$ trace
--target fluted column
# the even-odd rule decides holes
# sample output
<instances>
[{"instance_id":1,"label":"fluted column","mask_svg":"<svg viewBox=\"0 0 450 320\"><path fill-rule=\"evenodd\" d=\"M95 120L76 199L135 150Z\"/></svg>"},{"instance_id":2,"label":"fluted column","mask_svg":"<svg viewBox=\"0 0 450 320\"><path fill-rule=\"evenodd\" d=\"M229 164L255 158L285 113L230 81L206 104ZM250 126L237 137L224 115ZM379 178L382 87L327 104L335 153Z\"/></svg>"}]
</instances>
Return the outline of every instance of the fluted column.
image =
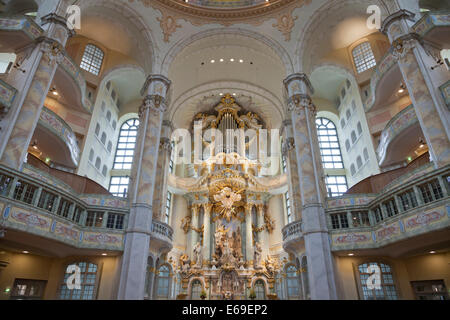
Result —
<instances>
[{"instance_id":1,"label":"fluted column","mask_svg":"<svg viewBox=\"0 0 450 320\"><path fill-rule=\"evenodd\" d=\"M140 121L138 136L131 177L130 190L130 197L131 205L122 260L122 267L118 298L123 299L143 300L145 288L145 280L152 222L152 207L161 131L163 116L166 106L166 97L170 84L168 79L160 75L150 75L147 80L141 93L146 96L139 113Z\"/></svg>"},{"instance_id":2,"label":"fluted column","mask_svg":"<svg viewBox=\"0 0 450 320\"><path fill-rule=\"evenodd\" d=\"M204 227L203 236L203 251L204 259L208 261L212 260L211 259L211 232L210 228L211 222L211 216L213 205L209 203L203 205L204 210L203 223Z\"/></svg>"},{"instance_id":3,"label":"fluted column","mask_svg":"<svg viewBox=\"0 0 450 320\"><path fill-rule=\"evenodd\" d=\"M168 121L163 121L160 143L159 148L159 154L157 166L157 171L158 173L156 177L153 201L153 218L159 221L166 222L165 219L166 204L168 188L169 162L170 160L172 150L172 146L170 138L171 137L172 129L171 123Z\"/></svg>"},{"instance_id":4,"label":"fluted column","mask_svg":"<svg viewBox=\"0 0 450 320\"><path fill-rule=\"evenodd\" d=\"M401 10L384 19L381 31L388 36L392 45L391 51L398 63L400 70L416 112L419 122L428 145L431 158L437 169L446 165L450 162L450 112L446 106L436 83L443 76L448 79L448 71L443 67L431 71L431 67L437 63L430 56L439 56L439 51L429 45L427 45L419 35L411 32L410 26L414 21L415 15L409 11L405 10Z\"/></svg>"},{"instance_id":5,"label":"fluted column","mask_svg":"<svg viewBox=\"0 0 450 320\"><path fill-rule=\"evenodd\" d=\"M45 31L44 35L37 39L34 47L28 47L17 53L24 73L13 68L7 82L19 90L13 106L5 118L5 125L0 134L0 163L20 171L28 153L28 148L38 122L47 95L59 62L63 59L64 48L68 38L75 33L67 28L66 20L63 16L68 3L66 0L53 1L48 11L42 10L41 25Z\"/></svg>"},{"instance_id":6,"label":"fluted column","mask_svg":"<svg viewBox=\"0 0 450 320\"><path fill-rule=\"evenodd\" d=\"M289 179L289 187L290 203L293 216L293 221L301 220L301 197L299 180L298 171L298 163L296 154L295 149L295 143L293 135L292 124L292 120L286 120L282 123L284 124L282 135L283 133L284 140L282 149L283 155L286 159L287 163L287 172Z\"/></svg>"},{"instance_id":7,"label":"fluted column","mask_svg":"<svg viewBox=\"0 0 450 320\"><path fill-rule=\"evenodd\" d=\"M191 248L191 254L193 249L199 240L199 235L197 231L196 230L198 229L199 225L199 218L200 206L197 204L193 204L192 207L192 213L191 228L190 233L191 231L191 245L190 250ZM193 257L192 255L191 258Z\"/></svg>"},{"instance_id":8,"label":"fluted column","mask_svg":"<svg viewBox=\"0 0 450 320\"><path fill-rule=\"evenodd\" d=\"M252 212L253 204L246 204L245 207L245 214L246 236L246 262L247 260L249 266L253 266L253 240L252 219Z\"/></svg>"},{"instance_id":9,"label":"fluted column","mask_svg":"<svg viewBox=\"0 0 450 320\"><path fill-rule=\"evenodd\" d=\"M298 164L298 171L301 195L303 228L306 252L308 259L308 274L311 285L311 298L324 300L337 298L334 270L324 207L326 191L315 122L316 111L309 94L313 94L313 88L305 74L293 74L284 81L288 95L288 110L291 115L295 148Z\"/></svg>"}]
</instances>

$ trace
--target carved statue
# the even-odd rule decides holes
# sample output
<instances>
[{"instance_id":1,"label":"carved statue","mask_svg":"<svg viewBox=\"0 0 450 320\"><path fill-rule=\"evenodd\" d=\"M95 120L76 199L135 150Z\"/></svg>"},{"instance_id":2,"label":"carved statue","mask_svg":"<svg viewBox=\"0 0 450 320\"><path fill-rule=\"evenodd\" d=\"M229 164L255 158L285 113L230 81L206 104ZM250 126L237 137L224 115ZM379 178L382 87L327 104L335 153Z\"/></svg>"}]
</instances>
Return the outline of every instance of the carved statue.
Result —
<instances>
[{"instance_id":1,"label":"carved statue","mask_svg":"<svg viewBox=\"0 0 450 320\"><path fill-rule=\"evenodd\" d=\"M275 269L275 262L273 258L269 255L268 254L266 261L265 260L265 265L267 272L271 274L274 273Z\"/></svg>"},{"instance_id":2,"label":"carved statue","mask_svg":"<svg viewBox=\"0 0 450 320\"><path fill-rule=\"evenodd\" d=\"M190 264L188 256L185 254L184 254L180 257L179 262L180 260L180 268L182 273L188 273L190 269Z\"/></svg>"},{"instance_id":3,"label":"carved statue","mask_svg":"<svg viewBox=\"0 0 450 320\"><path fill-rule=\"evenodd\" d=\"M232 216L235 212L235 208L233 207L234 203L240 201L243 197L238 193L233 192L231 188L227 187L224 187L218 194L214 195L214 200L221 204L220 205L221 210L220 215L224 217L229 221L230 221Z\"/></svg>"},{"instance_id":4,"label":"carved statue","mask_svg":"<svg viewBox=\"0 0 450 320\"><path fill-rule=\"evenodd\" d=\"M181 223L181 227L187 235L187 232L188 234L190 227L191 229L191 217L189 216L185 217L187 218L182 219Z\"/></svg>"},{"instance_id":5,"label":"carved statue","mask_svg":"<svg viewBox=\"0 0 450 320\"><path fill-rule=\"evenodd\" d=\"M234 238L233 244L233 248L234 254L237 259L242 255L242 241L240 228L239 226L236 232L233 232L233 240Z\"/></svg>"},{"instance_id":6,"label":"carved statue","mask_svg":"<svg viewBox=\"0 0 450 320\"><path fill-rule=\"evenodd\" d=\"M198 241L193 250L193 254L195 263L194 268L202 268L203 263L203 259L202 248L200 241L199 243Z\"/></svg>"},{"instance_id":7,"label":"carved statue","mask_svg":"<svg viewBox=\"0 0 450 320\"><path fill-rule=\"evenodd\" d=\"M254 269L262 269L261 262L262 253L262 249L260 243L258 242L255 243L254 252Z\"/></svg>"}]
</instances>

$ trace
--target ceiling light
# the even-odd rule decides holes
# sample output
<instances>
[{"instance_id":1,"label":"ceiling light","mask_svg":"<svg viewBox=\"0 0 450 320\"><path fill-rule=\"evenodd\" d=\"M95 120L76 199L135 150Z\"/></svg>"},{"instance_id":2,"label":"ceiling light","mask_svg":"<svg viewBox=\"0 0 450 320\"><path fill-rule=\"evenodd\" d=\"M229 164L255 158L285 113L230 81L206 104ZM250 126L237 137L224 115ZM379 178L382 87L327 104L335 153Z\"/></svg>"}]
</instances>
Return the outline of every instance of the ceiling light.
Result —
<instances>
[{"instance_id":1,"label":"ceiling light","mask_svg":"<svg viewBox=\"0 0 450 320\"><path fill-rule=\"evenodd\" d=\"M220 62L223 62L224 60L225 59L220 59Z\"/></svg>"},{"instance_id":2,"label":"ceiling light","mask_svg":"<svg viewBox=\"0 0 450 320\"><path fill-rule=\"evenodd\" d=\"M102 253L102 256L107 256L107 253Z\"/></svg>"},{"instance_id":3,"label":"ceiling light","mask_svg":"<svg viewBox=\"0 0 450 320\"><path fill-rule=\"evenodd\" d=\"M399 93L403 93L404 91L404 89L402 88L398 90Z\"/></svg>"},{"instance_id":4,"label":"ceiling light","mask_svg":"<svg viewBox=\"0 0 450 320\"><path fill-rule=\"evenodd\" d=\"M240 59L239 62L242 63L245 61L242 59Z\"/></svg>"},{"instance_id":5,"label":"ceiling light","mask_svg":"<svg viewBox=\"0 0 450 320\"><path fill-rule=\"evenodd\" d=\"M223 93L218 94L221 96L223 96Z\"/></svg>"},{"instance_id":6,"label":"ceiling light","mask_svg":"<svg viewBox=\"0 0 450 320\"><path fill-rule=\"evenodd\" d=\"M209 62L214 63L215 63L215 60L212 60Z\"/></svg>"},{"instance_id":7,"label":"ceiling light","mask_svg":"<svg viewBox=\"0 0 450 320\"><path fill-rule=\"evenodd\" d=\"M29 251L22 251L23 254L29 254Z\"/></svg>"},{"instance_id":8,"label":"ceiling light","mask_svg":"<svg viewBox=\"0 0 450 320\"><path fill-rule=\"evenodd\" d=\"M437 253L435 252L437 251L431 251L428 253L433 254Z\"/></svg>"},{"instance_id":9,"label":"ceiling light","mask_svg":"<svg viewBox=\"0 0 450 320\"><path fill-rule=\"evenodd\" d=\"M233 93L233 96L236 96L236 93Z\"/></svg>"},{"instance_id":10,"label":"ceiling light","mask_svg":"<svg viewBox=\"0 0 450 320\"><path fill-rule=\"evenodd\" d=\"M232 62L234 62L234 59L232 58L229 60Z\"/></svg>"},{"instance_id":11,"label":"ceiling light","mask_svg":"<svg viewBox=\"0 0 450 320\"><path fill-rule=\"evenodd\" d=\"M354 256L354 253L349 253L348 256Z\"/></svg>"},{"instance_id":12,"label":"ceiling light","mask_svg":"<svg viewBox=\"0 0 450 320\"><path fill-rule=\"evenodd\" d=\"M52 95L58 96L58 92L56 91L51 92L54 94Z\"/></svg>"}]
</instances>

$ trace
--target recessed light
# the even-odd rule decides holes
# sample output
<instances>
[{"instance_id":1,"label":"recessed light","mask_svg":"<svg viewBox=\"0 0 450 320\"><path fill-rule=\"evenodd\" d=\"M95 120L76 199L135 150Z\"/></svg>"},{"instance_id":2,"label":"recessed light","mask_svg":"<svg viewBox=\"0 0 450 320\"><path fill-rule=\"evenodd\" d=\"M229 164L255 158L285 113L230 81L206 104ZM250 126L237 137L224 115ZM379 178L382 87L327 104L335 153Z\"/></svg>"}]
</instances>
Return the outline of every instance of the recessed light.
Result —
<instances>
[{"instance_id":1,"label":"recessed light","mask_svg":"<svg viewBox=\"0 0 450 320\"><path fill-rule=\"evenodd\" d=\"M348 256L354 256L354 253L349 253Z\"/></svg>"},{"instance_id":2,"label":"recessed light","mask_svg":"<svg viewBox=\"0 0 450 320\"><path fill-rule=\"evenodd\" d=\"M218 94L221 96L223 96L223 93Z\"/></svg>"},{"instance_id":3,"label":"recessed light","mask_svg":"<svg viewBox=\"0 0 450 320\"><path fill-rule=\"evenodd\" d=\"M399 89L398 91L399 93L403 93L404 91L404 89Z\"/></svg>"},{"instance_id":4,"label":"recessed light","mask_svg":"<svg viewBox=\"0 0 450 320\"><path fill-rule=\"evenodd\" d=\"M209 62L214 63L215 63L215 60L212 60Z\"/></svg>"},{"instance_id":5,"label":"recessed light","mask_svg":"<svg viewBox=\"0 0 450 320\"><path fill-rule=\"evenodd\" d=\"M22 251L22 253L27 254L29 254L29 251Z\"/></svg>"},{"instance_id":6,"label":"recessed light","mask_svg":"<svg viewBox=\"0 0 450 320\"><path fill-rule=\"evenodd\" d=\"M239 62L242 63L245 61L242 59L240 59Z\"/></svg>"},{"instance_id":7,"label":"recessed light","mask_svg":"<svg viewBox=\"0 0 450 320\"><path fill-rule=\"evenodd\" d=\"M431 251L428 253L433 254L437 253L435 252L437 251Z\"/></svg>"},{"instance_id":8,"label":"recessed light","mask_svg":"<svg viewBox=\"0 0 450 320\"><path fill-rule=\"evenodd\" d=\"M53 93L53 95L57 96L58 94L58 92L56 91L51 92Z\"/></svg>"},{"instance_id":9,"label":"recessed light","mask_svg":"<svg viewBox=\"0 0 450 320\"><path fill-rule=\"evenodd\" d=\"M229 60L232 62L234 62L234 59L232 58Z\"/></svg>"},{"instance_id":10,"label":"recessed light","mask_svg":"<svg viewBox=\"0 0 450 320\"><path fill-rule=\"evenodd\" d=\"M107 256L107 253L102 253L102 256Z\"/></svg>"},{"instance_id":11,"label":"recessed light","mask_svg":"<svg viewBox=\"0 0 450 320\"><path fill-rule=\"evenodd\" d=\"M221 62L222 62L225 60L223 59L218 60Z\"/></svg>"}]
</instances>

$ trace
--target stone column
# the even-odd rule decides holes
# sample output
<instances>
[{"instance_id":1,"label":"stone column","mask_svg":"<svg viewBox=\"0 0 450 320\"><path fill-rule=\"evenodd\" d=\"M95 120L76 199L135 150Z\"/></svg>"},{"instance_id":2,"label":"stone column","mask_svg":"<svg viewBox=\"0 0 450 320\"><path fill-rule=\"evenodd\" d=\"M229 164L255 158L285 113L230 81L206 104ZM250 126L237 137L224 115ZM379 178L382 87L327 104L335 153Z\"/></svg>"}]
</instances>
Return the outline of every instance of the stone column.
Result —
<instances>
[{"instance_id":1,"label":"stone column","mask_svg":"<svg viewBox=\"0 0 450 320\"><path fill-rule=\"evenodd\" d=\"M439 90L434 83L439 76L439 70L432 71L431 66L436 63L431 57L439 54L434 47L425 43L423 39L416 33L411 33L410 25L414 22L415 15L409 11L405 10L400 10L385 19L382 26L381 31L388 36L392 46L390 50L397 61L405 83L414 106L416 114L428 145L431 158L436 168L442 167L446 165L450 162L450 112L446 106Z\"/></svg>"},{"instance_id":2,"label":"stone column","mask_svg":"<svg viewBox=\"0 0 450 320\"><path fill-rule=\"evenodd\" d=\"M145 289L145 280L152 222L152 207L157 164L163 114L166 109L166 96L171 82L165 77L160 75L151 75L147 79L141 93L146 96L139 113L140 121L138 136L131 177L129 200L130 198L131 205L122 260L122 267L118 298L139 300L143 300Z\"/></svg>"},{"instance_id":3,"label":"stone column","mask_svg":"<svg viewBox=\"0 0 450 320\"><path fill-rule=\"evenodd\" d=\"M283 155L286 159L287 163L287 172L289 179L289 188L290 202L293 218L292 222L296 221L301 219L301 195L299 187L298 164L295 149L295 143L293 135L292 124L292 120L285 120L283 123L283 133L284 140L282 149Z\"/></svg>"},{"instance_id":4,"label":"stone column","mask_svg":"<svg viewBox=\"0 0 450 320\"><path fill-rule=\"evenodd\" d=\"M172 129L171 123L163 120L163 123L159 148L159 153L157 167L157 173L155 184L153 202L153 219L167 223L170 221L165 221L167 193L168 191L168 183L167 183L169 172L169 163L172 150L172 145L170 140Z\"/></svg>"},{"instance_id":5,"label":"stone column","mask_svg":"<svg viewBox=\"0 0 450 320\"><path fill-rule=\"evenodd\" d=\"M308 258L308 275L311 285L311 298L320 300L337 299L334 270L324 206L326 191L315 122L316 110L310 97L313 92L313 88L305 74L293 74L284 81L288 95L288 110L291 114L296 155L297 156L302 208L303 233L305 242L306 254Z\"/></svg>"},{"instance_id":6,"label":"stone column","mask_svg":"<svg viewBox=\"0 0 450 320\"><path fill-rule=\"evenodd\" d=\"M211 216L213 205L209 203L203 205L204 210L203 221L204 228L203 235L203 252L204 260L208 261L208 263L211 259L211 232L210 228L211 222Z\"/></svg>"},{"instance_id":7,"label":"stone column","mask_svg":"<svg viewBox=\"0 0 450 320\"><path fill-rule=\"evenodd\" d=\"M249 264L248 265L252 267L253 267L253 241L252 220L252 212L253 204L249 203L245 205L245 212L246 234L246 242L245 246L246 250L246 260Z\"/></svg>"},{"instance_id":8,"label":"stone column","mask_svg":"<svg viewBox=\"0 0 450 320\"><path fill-rule=\"evenodd\" d=\"M190 233L191 231L191 245L190 249L192 255L192 251L195 246L199 240L199 236L198 232L193 229L198 229L199 223L199 218L200 206L197 204L193 204L192 207L192 213L191 228ZM193 256L190 257L193 258Z\"/></svg>"},{"instance_id":9,"label":"stone column","mask_svg":"<svg viewBox=\"0 0 450 320\"><path fill-rule=\"evenodd\" d=\"M8 76L18 83L12 83L18 90L14 106L6 117L8 123L0 136L0 163L17 170L21 170L28 152L28 148L36 127L47 95L59 62L62 60L67 39L75 33L67 28L66 19L58 14L64 14L67 3L63 0L57 1L53 0L53 5L40 20L45 31L44 35L37 39L35 46L26 48L17 54L22 62L21 68L26 71L24 75ZM13 73L18 71L14 69Z\"/></svg>"}]
</instances>

